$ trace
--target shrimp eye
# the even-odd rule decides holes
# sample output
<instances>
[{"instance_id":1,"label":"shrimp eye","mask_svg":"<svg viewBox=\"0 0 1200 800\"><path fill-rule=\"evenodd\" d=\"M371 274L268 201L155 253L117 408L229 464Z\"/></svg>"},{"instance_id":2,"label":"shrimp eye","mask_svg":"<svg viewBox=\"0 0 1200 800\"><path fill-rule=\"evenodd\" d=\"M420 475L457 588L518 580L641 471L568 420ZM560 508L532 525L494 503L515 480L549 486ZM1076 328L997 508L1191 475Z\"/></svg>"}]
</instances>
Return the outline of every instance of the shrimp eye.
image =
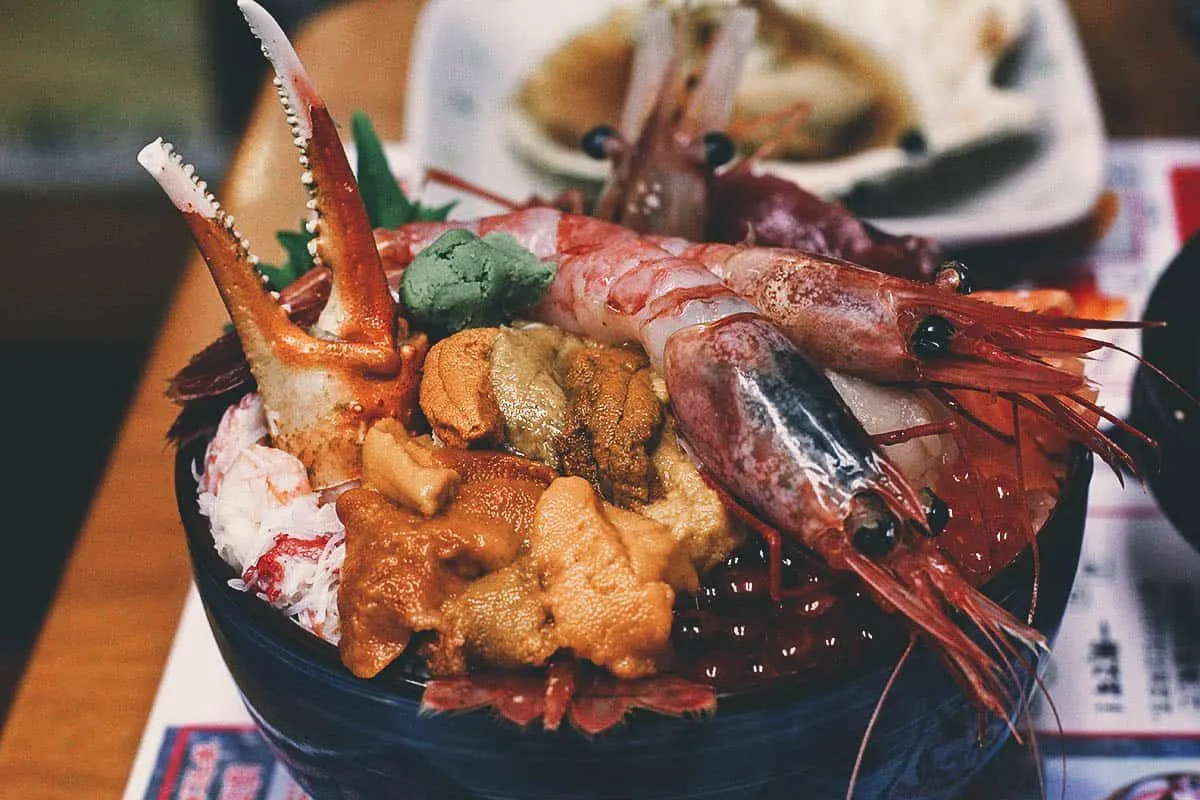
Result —
<instances>
[{"instance_id":1,"label":"shrimp eye","mask_svg":"<svg viewBox=\"0 0 1200 800\"><path fill-rule=\"evenodd\" d=\"M897 529L894 521L885 516L863 523L854 531L853 538L855 547L866 556L873 558L885 555L892 550L897 541Z\"/></svg>"},{"instance_id":2,"label":"shrimp eye","mask_svg":"<svg viewBox=\"0 0 1200 800\"><path fill-rule=\"evenodd\" d=\"M703 139L706 163L710 168L715 169L727 163L733 159L735 152L734 144L727 134L716 131L705 133Z\"/></svg>"},{"instance_id":3,"label":"shrimp eye","mask_svg":"<svg viewBox=\"0 0 1200 800\"><path fill-rule=\"evenodd\" d=\"M945 530L950 518L950 510L948 504L927 487L921 489L919 493L920 502L925 513L929 534L935 537L939 535Z\"/></svg>"},{"instance_id":4,"label":"shrimp eye","mask_svg":"<svg viewBox=\"0 0 1200 800\"><path fill-rule=\"evenodd\" d=\"M896 544L898 539L898 529L895 521L876 495L860 495L848 521L852 534L854 547L870 558L876 558L888 554Z\"/></svg>"},{"instance_id":5,"label":"shrimp eye","mask_svg":"<svg viewBox=\"0 0 1200 800\"><path fill-rule=\"evenodd\" d=\"M914 354L922 358L930 358L950 354L951 339L955 331L953 324L944 317L937 315L929 315L919 323L911 338L911 344Z\"/></svg>"},{"instance_id":6,"label":"shrimp eye","mask_svg":"<svg viewBox=\"0 0 1200 800\"><path fill-rule=\"evenodd\" d=\"M907 155L916 156L924 155L928 149L928 142L925 135L919 128L914 127L906 130L902 133L898 141L899 146Z\"/></svg>"},{"instance_id":7,"label":"shrimp eye","mask_svg":"<svg viewBox=\"0 0 1200 800\"><path fill-rule=\"evenodd\" d=\"M581 146L584 152L590 157L597 160L604 160L609 156L608 143L616 139L620 135L612 126L603 124L594 127L586 132L581 139Z\"/></svg>"},{"instance_id":8,"label":"shrimp eye","mask_svg":"<svg viewBox=\"0 0 1200 800\"><path fill-rule=\"evenodd\" d=\"M933 280L936 287L950 290L962 295L970 294L973 290L966 265L957 260L950 260L943 263L938 269Z\"/></svg>"}]
</instances>

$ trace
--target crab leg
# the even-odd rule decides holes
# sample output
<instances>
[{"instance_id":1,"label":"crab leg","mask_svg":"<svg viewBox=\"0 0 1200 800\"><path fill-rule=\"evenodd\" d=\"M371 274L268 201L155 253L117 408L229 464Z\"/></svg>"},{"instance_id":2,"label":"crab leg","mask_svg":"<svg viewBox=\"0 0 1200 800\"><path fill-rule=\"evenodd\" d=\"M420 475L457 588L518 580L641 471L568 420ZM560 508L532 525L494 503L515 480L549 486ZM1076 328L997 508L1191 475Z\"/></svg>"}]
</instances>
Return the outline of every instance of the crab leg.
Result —
<instances>
[{"instance_id":1,"label":"crab leg","mask_svg":"<svg viewBox=\"0 0 1200 800\"><path fill-rule=\"evenodd\" d=\"M426 344L423 335L398 343L408 332L390 295L363 204L327 108L317 96L296 55L275 21L258 4L245 0L238 3L278 74L276 83L298 147L313 216L309 224L316 237L310 246L317 261L331 270L332 294L311 334L294 324L265 286L256 268L257 260L227 214L171 146L159 139L143 148L137 159L155 178L184 217L208 265L241 340L266 408L268 424L275 444L303 461L316 489L358 478L361 470L361 441L371 421L395 416L408 423Z\"/></svg>"}]
</instances>

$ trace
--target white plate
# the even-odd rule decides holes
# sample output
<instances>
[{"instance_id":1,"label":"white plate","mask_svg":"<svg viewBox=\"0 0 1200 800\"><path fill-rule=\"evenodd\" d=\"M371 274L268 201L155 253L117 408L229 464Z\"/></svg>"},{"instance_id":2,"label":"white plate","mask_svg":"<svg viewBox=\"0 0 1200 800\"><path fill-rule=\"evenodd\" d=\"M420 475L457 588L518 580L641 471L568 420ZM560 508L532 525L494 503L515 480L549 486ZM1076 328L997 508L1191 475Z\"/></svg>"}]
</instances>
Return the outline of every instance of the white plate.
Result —
<instances>
[{"instance_id":1,"label":"white plate","mask_svg":"<svg viewBox=\"0 0 1200 800\"><path fill-rule=\"evenodd\" d=\"M1067 225L1088 213L1102 189L1105 142L1101 118L1080 46L1063 0L1033 0L1030 27L1014 84L1035 98L1043 110L1042 128L1034 137L986 147L959 158L944 159L918 174L909 173L881 188L870 202L880 213L872 220L891 232L933 236L950 245L1020 237ZM510 99L521 81L551 50L574 31L601 20L612 6L612 0L494 0L485 4L468 0L435 0L424 10L416 33L408 92L406 141L417 163L440 167L517 200L534 193L552 195L569 184L520 159L507 142ZM457 212L466 217L494 212L494 205L465 197ZM433 191L433 199L461 197L458 193Z\"/></svg>"}]
</instances>

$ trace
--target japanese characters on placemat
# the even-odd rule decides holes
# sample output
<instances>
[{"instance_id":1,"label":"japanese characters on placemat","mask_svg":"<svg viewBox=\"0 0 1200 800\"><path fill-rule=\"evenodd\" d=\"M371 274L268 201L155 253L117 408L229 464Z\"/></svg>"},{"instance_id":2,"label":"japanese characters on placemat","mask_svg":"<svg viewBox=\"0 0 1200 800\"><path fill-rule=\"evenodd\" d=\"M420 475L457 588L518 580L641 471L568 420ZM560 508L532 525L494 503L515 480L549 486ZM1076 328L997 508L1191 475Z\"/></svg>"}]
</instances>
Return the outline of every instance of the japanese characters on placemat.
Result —
<instances>
[{"instance_id":1,"label":"japanese characters on placemat","mask_svg":"<svg viewBox=\"0 0 1200 800\"><path fill-rule=\"evenodd\" d=\"M1092 489L1096 498L1089 509L1087 540L1067 619L1055 645L1054 668L1048 679L1067 734L1196 735L1200 730L1200 581L1200 557L1179 537L1145 497L1126 503L1104 502L1119 495L1109 476L1097 476ZM1052 731L1052 723L1042 715L1038 725Z\"/></svg>"},{"instance_id":2,"label":"japanese characters on placemat","mask_svg":"<svg viewBox=\"0 0 1200 800\"><path fill-rule=\"evenodd\" d=\"M1045 680L1061 721L1061 736L1050 705L1043 700L1036 706L1035 727L1041 734L1047 789L1053 793L1062 782L1065 753L1066 797L1075 800L1195 798L1200 781L1200 563L1200 556L1172 528L1147 491L1121 490L1115 475L1099 469L1093 480L1082 555L1071 602L1054 645L1054 658ZM1200 228L1200 156L1196 142L1115 145L1110 155L1109 186L1119 194L1121 210L1109 233L1091 255L1098 290L1127 297L1132 315L1139 314L1157 277L1187 237ZM1134 369L1111 358L1099 364L1107 392L1101 402L1118 413L1126 414ZM1121 343L1137 348L1136 334Z\"/></svg>"},{"instance_id":3,"label":"japanese characters on placemat","mask_svg":"<svg viewBox=\"0 0 1200 800\"><path fill-rule=\"evenodd\" d=\"M275 758L255 728L249 725L225 726L200 726L168 727L165 732L157 763L144 796L148 800L175 798L182 800L307 800L307 795L296 786Z\"/></svg>"}]
</instances>

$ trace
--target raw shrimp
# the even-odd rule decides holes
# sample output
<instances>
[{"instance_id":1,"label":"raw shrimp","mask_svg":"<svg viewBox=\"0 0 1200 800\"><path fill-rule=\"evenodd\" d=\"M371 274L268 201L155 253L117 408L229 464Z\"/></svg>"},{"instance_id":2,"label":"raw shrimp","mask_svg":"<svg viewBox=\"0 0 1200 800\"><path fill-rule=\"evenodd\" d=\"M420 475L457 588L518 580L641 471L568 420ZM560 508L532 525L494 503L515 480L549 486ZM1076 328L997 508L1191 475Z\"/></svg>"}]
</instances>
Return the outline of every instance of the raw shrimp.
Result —
<instances>
[{"instance_id":1,"label":"raw shrimp","mask_svg":"<svg viewBox=\"0 0 1200 800\"><path fill-rule=\"evenodd\" d=\"M792 250L721 244L686 244L676 240L663 240L663 246L684 258L700 262L782 328L801 351L821 366L882 383L903 383L936 388L952 407L954 402L943 390L962 388L995 393L1050 420L1113 465L1138 470L1133 458L1094 427L1097 417L1104 417L1137 438L1146 438L1090 401L1092 391L1080 367L1079 357L1113 344L1077 334L1076 329L1141 328L1146 323L1087 319L1017 310L957 294L945 287L905 280L828 257Z\"/></svg>"},{"instance_id":2,"label":"raw shrimp","mask_svg":"<svg viewBox=\"0 0 1200 800\"><path fill-rule=\"evenodd\" d=\"M618 128L598 127L583 138L587 154L612 161L612 171L593 214L641 232L679 236L698 241L737 242L749 240L761 245L789 247L847 259L871 268L913 279L931 279L941 259L937 245L925 237L891 235L863 221L839 203L823 200L785 179L756 171L756 164L766 154L761 151L728 167L736 147L726 135L743 64L756 36L757 10L743 6L729 9L723 23L707 46L702 66L692 73L684 68L689 42L696 38L685 30L693 21L685 11L674 15L665 6L648 10L643 17L630 82ZM781 118L803 116L803 109L782 109Z\"/></svg>"},{"instance_id":3,"label":"raw shrimp","mask_svg":"<svg viewBox=\"0 0 1200 800\"><path fill-rule=\"evenodd\" d=\"M547 296L531 313L534 318L608 343L638 342L664 375L673 409L691 451L711 476L763 521L818 552L832 567L857 574L885 606L897 610L925 633L981 707L1005 716L1007 695L996 656L987 653L949 619L948 608L962 612L994 642L1010 635L1031 646L1043 644L1043 638L971 587L935 546L918 493L880 453L823 372L798 351L783 331L700 263L673 255L652 239L611 223L548 209L531 209L467 223L416 223L376 235L386 264L396 267L408 262L445 231L461 227L482 235L494 232L507 233L540 258L557 260L558 272Z\"/></svg>"}]
</instances>

